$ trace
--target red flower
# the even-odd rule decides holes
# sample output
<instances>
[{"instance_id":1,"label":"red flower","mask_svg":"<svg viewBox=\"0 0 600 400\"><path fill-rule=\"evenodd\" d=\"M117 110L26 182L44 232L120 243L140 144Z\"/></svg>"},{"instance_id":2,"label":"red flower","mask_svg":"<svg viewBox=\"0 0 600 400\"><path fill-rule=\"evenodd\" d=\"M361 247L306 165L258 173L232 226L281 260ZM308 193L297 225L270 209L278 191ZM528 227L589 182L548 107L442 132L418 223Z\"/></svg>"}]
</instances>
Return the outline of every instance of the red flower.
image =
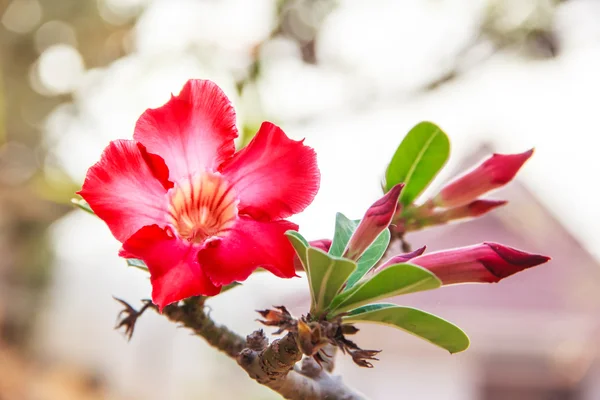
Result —
<instances>
[{"instance_id":1,"label":"red flower","mask_svg":"<svg viewBox=\"0 0 600 400\"><path fill-rule=\"evenodd\" d=\"M135 126L134 140L118 140L110 143L97 163L89 169L80 195L87 201L98 216L105 221L113 234L123 245L120 256L143 259L148 266L151 276L153 302L162 308L168 304L194 295L216 295L224 284L245 280L257 267L263 267L278 276L287 278L295 276L293 250L284 234L288 229L297 230L297 225L283 219L301 211L311 203L319 187L320 176L314 151L300 142L289 139L279 127L267 122L263 123L255 137L245 149L235 153L234 140L237 136L234 111L229 100L215 83L204 80L189 80L178 96L173 96L163 107L146 110Z\"/></svg>"},{"instance_id":2,"label":"red flower","mask_svg":"<svg viewBox=\"0 0 600 400\"><path fill-rule=\"evenodd\" d=\"M435 252L410 259L410 263L418 265L427 269L436 275L444 285L470 282L477 283L493 283L521 271L547 262L551 258L541 255L531 254L510 247L495 243L487 242L477 245Z\"/></svg>"},{"instance_id":3,"label":"red flower","mask_svg":"<svg viewBox=\"0 0 600 400\"><path fill-rule=\"evenodd\" d=\"M440 207L451 208L467 204L478 198L481 195L505 185L513 179L516 174L523 165L533 155L533 149L523 153L503 155L501 154L494 154L488 159L474 169L459 177L444 187L441 191L434 199L434 204Z\"/></svg>"}]
</instances>

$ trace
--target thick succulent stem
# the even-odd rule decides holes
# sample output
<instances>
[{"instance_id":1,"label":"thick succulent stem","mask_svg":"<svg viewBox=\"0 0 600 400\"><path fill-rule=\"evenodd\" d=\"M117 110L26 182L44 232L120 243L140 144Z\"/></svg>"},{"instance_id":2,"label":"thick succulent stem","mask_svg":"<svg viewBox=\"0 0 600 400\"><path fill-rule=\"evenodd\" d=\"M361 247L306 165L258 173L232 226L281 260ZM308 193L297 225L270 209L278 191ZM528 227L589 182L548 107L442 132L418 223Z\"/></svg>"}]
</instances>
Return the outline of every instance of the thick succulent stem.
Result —
<instances>
[{"instance_id":1,"label":"thick succulent stem","mask_svg":"<svg viewBox=\"0 0 600 400\"><path fill-rule=\"evenodd\" d=\"M215 323L205 310L204 297L187 299L180 305L175 304L165 307L162 314L170 320L181 324L206 340L208 344L235 359L251 378L275 391L288 400L363 400L367 398L345 385L339 377L330 374L334 364L332 360L327 358L321 367L311 358L304 358L297 344L296 333L291 332L270 344L261 329L245 338L233 332L226 327ZM327 354L334 355L333 350Z\"/></svg>"},{"instance_id":2,"label":"thick succulent stem","mask_svg":"<svg viewBox=\"0 0 600 400\"><path fill-rule=\"evenodd\" d=\"M246 346L246 340L241 336L230 330L226 327L215 323L205 311L204 298L192 298L187 300L181 305L171 305L164 308L163 314L171 321L180 323L187 328L193 330L195 334L202 337L213 347L225 353L234 359Z\"/></svg>"},{"instance_id":3,"label":"thick succulent stem","mask_svg":"<svg viewBox=\"0 0 600 400\"><path fill-rule=\"evenodd\" d=\"M320 366L311 358L304 358L301 368L296 365L302 358L302 354L297 345L296 333L289 332L286 336L273 342L261 350L247 348L242 351L238 358L238 363L249 375L253 379L277 392L287 399L300 400L321 400L325 399L354 400L363 400L367 398L343 384L340 377L334 377L328 373L326 368L332 368L332 362L326 366Z\"/></svg>"}]
</instances>

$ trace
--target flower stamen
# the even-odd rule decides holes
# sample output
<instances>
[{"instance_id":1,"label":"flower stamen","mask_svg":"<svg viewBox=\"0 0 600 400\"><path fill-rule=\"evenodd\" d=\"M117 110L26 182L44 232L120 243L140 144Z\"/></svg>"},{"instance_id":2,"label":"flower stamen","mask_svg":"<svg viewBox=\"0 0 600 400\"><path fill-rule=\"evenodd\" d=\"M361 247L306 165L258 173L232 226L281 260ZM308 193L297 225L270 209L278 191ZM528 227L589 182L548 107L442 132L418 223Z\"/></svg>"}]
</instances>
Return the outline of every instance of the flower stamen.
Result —
<instances>
[{"instance_id":1,"label":"flower stamen","mask_svg":"<svg viewBox=\"0 0 600 400\"><path fill-rule=\"evenodd\" d=\"M238 200L232 187L217 173L205 172L177 184L170 190L169 212L170 222L180 236L194 243L201 243L210 238L225 236L234 224L238 214L237 204Z\"/></svg>"}]
</instances>

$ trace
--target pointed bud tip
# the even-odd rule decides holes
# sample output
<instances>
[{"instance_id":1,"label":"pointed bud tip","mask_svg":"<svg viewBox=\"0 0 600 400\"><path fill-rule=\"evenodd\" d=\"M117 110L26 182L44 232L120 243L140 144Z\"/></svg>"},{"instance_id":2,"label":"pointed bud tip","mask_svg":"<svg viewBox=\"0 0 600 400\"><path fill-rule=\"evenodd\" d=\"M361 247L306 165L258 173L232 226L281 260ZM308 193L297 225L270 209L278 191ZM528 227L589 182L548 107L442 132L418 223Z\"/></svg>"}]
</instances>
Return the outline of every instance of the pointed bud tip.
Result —
<instances>
[{"instance_id":1,"label":"pointed bud tip","mask_svg":"<svg viewBox=\"0 0 600 400\"><path fill-rule=\"evenodd\" d=\"M401 191L405 183L399 183L393 187L384 195L372 204L366 212L363 218L349 240L343 253L343 257L356 261L376 239L380 233L387 229L392 221L398 206L398 202Z\"/></svg>"},{"instance_id":2,"label":"pointed bud tip","mask_svg":"<svg viewBox=\"0 0 600 400\"><path fill-rule=\"evenodd\" d=\"M496 208L506 205L509 202L505 200L494 200L478 199L467 205L469 216L475 217L480 216Z\"/></svg>"},{"instance_id":3,"label":"pointed bud tip","mask_svg":"<svg viewBox=\"0 0 600 400\"><path fill-rule=\"evenodd\" d=\"M394 186L383 196L375 202L370 207L365 215L365 217L371 214L379 215L392 213L392 217L399 199L402 190L405 185L404 183L399 183Z\"/></svg>"},{"instance_id":4,"label":"pointed bud tip","mask_svg":"<svg viewBox=\"0 0 600 400\"><path fill-rule=\"evenodd\" d=\"M426 245L425 245L412 252L407 254L409 254L415 256L417 256L422 255L425 251L426 249Z\"/></svg>"},{"instance_id":5,"label":"pointed bud tip","mask_svg":"<svg viewBox=\"0 0 600 400\"><path fill-rule=\"evenodd\" d=\"M491 242L484 242L484 244L491 248L494 252L508 263L517 266L523 267L523 269L529 268L543 264L551 260L551 257L542 255L529 253L507 246Z\"/></svg>"},{"instance_id":6,"label":"pointed bud tip","mask_svg":"<svg viewBox=\"0 0 600 400\"><path fill-rule=\"evenodd\" d=\"M442 190L434 197L433 201L436 206L447 208L454 208L459 206L468 204L487 192L497 189L507 184L513 179L524 164L533 154L534 150L533 148L522 153L512 154L504 154L494 153L477 166L458 177L442 188Z\"/></svg>"},{"instance_id":7,"label":"pointed bud tip","mask_svg":"<svg viewBox=\"0 0 600 400\"><path fill-rule=\"evenodd\" d=\"M389 266L396 264L404 263L410 261L410 260L423 254L426 250L426 246L422 246L422 247L408 253L401 254L394 256L387 261L375 270L374 272L377 272Z\"/></svg>"},{"instance_id":8,"label":"pointed bud tip","mask_svg":"<svg viewBox=\"0 0 600 400\"><path fill-rule=\"evenodd\" d=\"M398 183L392 187L384 197L387 197L388 194L390 198L395 198L397 202L398 201L400 194L405 185L405 183Z\"/></svg>"},{"instance_id":9,"label":"pointed bud tip","mask_svg":"<svg viewBox=\"0 0 600 400\"><path fill-rule=\"evenodd\" d=\"M507 246L491 242L485 242L475 245L435 252L415 258L412 262L431 271L441 280L444 285L473 282L474 283L495 283L524 270L545 263L551 259L547 256L529 253Z\"/></svg>"},{"instance_id":10,"label":"pointed bud tip","mask_svg":"<svg viewBox=\"0 0 600 400\"><path fill-rule=\"evenodd\" d=\"M492 181L494 184L503 185L511 181L525 163L534 153L534 149L533 148L522 153L512 154L495 154L485 163L492 168L491 172L493 177Z\"/></svg>"},{"instance_id":11,"label":"pointed bud tip","mask_svg":"<svg viewBox=\"0 0 600 400\"><path fill-rule=\"evenodd\" d=\"M516 154L515 155L521 162L523 164L529 159L531 158L535 151L535 148L532 148L524 152Z\"/></svg>"}]
</instances>

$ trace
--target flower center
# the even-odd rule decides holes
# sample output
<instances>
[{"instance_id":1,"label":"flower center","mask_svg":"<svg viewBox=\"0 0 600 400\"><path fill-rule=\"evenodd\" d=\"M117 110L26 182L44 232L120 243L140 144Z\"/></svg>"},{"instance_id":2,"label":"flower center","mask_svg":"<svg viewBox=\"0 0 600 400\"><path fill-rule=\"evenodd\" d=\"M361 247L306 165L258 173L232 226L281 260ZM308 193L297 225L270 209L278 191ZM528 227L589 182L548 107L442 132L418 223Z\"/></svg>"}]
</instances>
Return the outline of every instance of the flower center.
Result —
<instances>
[{"instance_id":1,"label":"flower center","mask_svg":"<svg viewBox=\"0 0 600 400\"><path fill-rule=\"evenodd\" d=\"M200 243L212 237L224 237L236 221L238 212L237 205L238 201L233 190L220 174L205 172L188 180L175 185L171 190L169 207L168 209L171 223L175 228L180 236L194 243Z\"/></svg>"}]
</instances>

